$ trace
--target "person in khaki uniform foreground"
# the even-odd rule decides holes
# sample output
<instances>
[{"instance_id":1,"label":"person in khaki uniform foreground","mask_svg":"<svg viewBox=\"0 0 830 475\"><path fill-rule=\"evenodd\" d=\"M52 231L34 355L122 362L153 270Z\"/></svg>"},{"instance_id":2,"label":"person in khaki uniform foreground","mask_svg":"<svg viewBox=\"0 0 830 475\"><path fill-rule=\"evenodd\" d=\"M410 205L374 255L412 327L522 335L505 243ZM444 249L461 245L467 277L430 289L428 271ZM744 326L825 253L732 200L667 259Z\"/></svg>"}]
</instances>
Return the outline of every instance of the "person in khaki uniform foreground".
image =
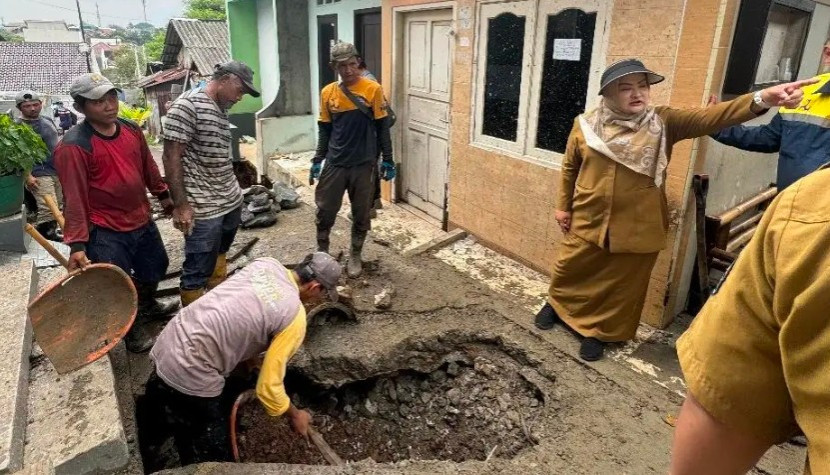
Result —
<instances>
[{"instance_id":1,"label":"person in khaki uniform foreground","mask_svg":"<svg viewBox=\"0 0 830 475\"><path fill-rule=\"evenodd\" d=\"M672 454L672 474L736 474L748 472L771 445L784 441L800 427L807 439L808 457L807 473L830 474L830 273L830 170L823 169L793 184L777 197L766 212L753 238L677 345L679 358L689 392L677 422Z\"/></svg>"},{"instance_id":2,"label":"person in khaki uniform foreground","mask_svg":"<svg viewBox=\"0 0 830 475\"><path fill-rule=\"evenodd\" d=\"M663 81L663 77L647 69L638 59L625 59L610 65L602 75L600 91L603 97L599 106L577 117L568 141L563 162L555 216L564 234L553 270L548 302L536 316L536 327L548 330L559 320L584 337L579 355L588 362L602 358L605 343L630 340L634 337L644 304L651 272L660 250L664 249L669 225L665 189L665 175L674 144L682 140L699 137L751 119L774 106L797 106L802 96L800 86L815 82L811 80L779 85L706 108L682 109L650 106L650 86Z\"/></svg>"}]
</instances>

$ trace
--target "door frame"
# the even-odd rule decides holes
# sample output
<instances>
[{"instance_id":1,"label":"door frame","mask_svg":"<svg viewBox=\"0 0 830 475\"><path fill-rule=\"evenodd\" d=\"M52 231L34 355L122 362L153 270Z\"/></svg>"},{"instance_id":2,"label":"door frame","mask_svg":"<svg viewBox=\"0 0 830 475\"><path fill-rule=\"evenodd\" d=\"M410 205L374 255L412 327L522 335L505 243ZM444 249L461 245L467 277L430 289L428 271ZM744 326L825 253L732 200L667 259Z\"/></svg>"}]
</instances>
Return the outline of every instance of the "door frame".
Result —
<instances>
[{"instance_id":1,"label":"door frame","mask_svg":"<svg viewBox=\"0 0 830 475\"><path fill-rule=\"evenodd\" d=\"M369 8L354 10L353 14L354 16L354 35L355 45L358 51L362 54L364 54L362 44L358 44L358 40L360 37L359 31L360 23L360 17L369 14L379 14L381 23L381 42L378 46L381 52L381 67L376 71L372 71L376 77L378 77L380 82L382 83L382 64L383 60L382 45L382 41L383 35L382 30L383 16L381 7L376 7L372 8Z\"/></svg>"},{"instance_id":2,"label":"door frame","mask_svg":"<svg viewBox=\"0 0 830 475\"><path fill-rule=\"evenodd\" d=\"M452 0L420 5L397 6L392 8L392 39L392 53L391 64L392 80L387 82L390 94L390 101L395 111L404 111L405 98L404 75L405 69L403 59L405 55L404 48L405 42L403 36L406 30L406 14L438 10L451 10L450 18L453 25L453 31L457 31L457 20L458 10L456 1ZM392 131L394 153L400 162L403 157L403 126L406 122L407 118L402 116L398 118L398 125ZM449 200L449 170L451 153L448 151L447 180L445 192L445 201L441 226L443 230L447 230L449 222L448 206ZM397 186L402 177L400 177L391 183L391 200L395 202L402 201L402 186ZM450 117L452 116L454 87L450 86L449 105ZM448 146L452 151L452 125L451 120L448 129ZM454 57L455 45L453 45L452 59L450 63L454 65ZM459 36L455 35L456 41Z\"/></svg>"},{"instance_id":3,"label":"door frame","mask_svg":"<svg viewBox=\"0 0 830 475\"><path fill-rule=\"evenodd\" d=\"M321 55L320 26L325 23L334 23L334 34L335 42L339 37L339 29L338 14L334 13L335 14L316 15L316 26L317 28L315 34L317 38L317 45L318 75L318 82L321 82L324 70L329 69L328 55ZM328 84L322 84L322 83L318 85L320 90L321 89ZM334 80L337 81L337 73L334 73Z\"/></svg>"}]
</instances>

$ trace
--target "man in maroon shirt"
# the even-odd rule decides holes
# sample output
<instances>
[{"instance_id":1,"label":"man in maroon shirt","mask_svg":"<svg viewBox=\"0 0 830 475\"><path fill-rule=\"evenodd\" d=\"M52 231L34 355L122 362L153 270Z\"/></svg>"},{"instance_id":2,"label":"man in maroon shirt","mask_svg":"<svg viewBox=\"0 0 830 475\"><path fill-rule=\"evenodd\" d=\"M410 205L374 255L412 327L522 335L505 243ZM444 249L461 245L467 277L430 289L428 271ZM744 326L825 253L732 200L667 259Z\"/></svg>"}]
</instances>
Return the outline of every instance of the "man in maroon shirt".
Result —
<instances>
[{"instance_id":1,"label":"man in maroon shirt","mask_svg":"<svg viewBox=\"0 0 830 475\"><path fill-rule=\"evenodd\" d=\"M86 74L74 79L69 92L75 102L75 108L86 116L85 120L68 131L54 153L56 166L65 196L65 215L64 242L71 247L70 270L85 267L90 262L115 264L132 277L138 292L139 317L126 337L127 348L134 352L147 351L155 341L141 325L141 320L173 313L177 305L162 305L153 298L159 282L166 274L168 257L156 225L151 219L147 189L157 198L166 211L171 212L173 207L168 191L140 128L134 123L118 118L118 91L112 83L100 74Z\"/></svg>"}]
</instances>

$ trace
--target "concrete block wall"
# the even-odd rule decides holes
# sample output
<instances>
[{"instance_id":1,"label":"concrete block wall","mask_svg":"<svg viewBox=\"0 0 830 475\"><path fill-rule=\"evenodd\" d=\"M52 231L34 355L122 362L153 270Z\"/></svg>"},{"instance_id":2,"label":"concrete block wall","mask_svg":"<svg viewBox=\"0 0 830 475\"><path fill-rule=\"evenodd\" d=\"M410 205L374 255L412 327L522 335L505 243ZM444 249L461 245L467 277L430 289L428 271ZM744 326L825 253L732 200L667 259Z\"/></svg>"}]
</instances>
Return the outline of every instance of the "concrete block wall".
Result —
<instances>
[{"instance_id":1,"label":"concrete block wall","mask_svg":"<svg viewBox=\"0 0 830 475\"><path fill-rule=\"evenodd\" d=\"M449 207L450 225L466 229L490 246L540 271L549 273L555 258L556 244L562 237L554 217L554 200L560 177L558 166L544 166L471 144L471 126L477 22L476 0L459 0L454 3L456 11L467 9L472 12L472 22L456 22L456 40L453 79L450 160ZM704 101L718 16L720 0L615 0L608 10L611 16L605 65L622 58L639 57L649 67L665 75L667 80L651 89L654 103L681 106L700 106ZM684 201L694 147L690 141L675 146L667 183L672 222L667 248L660 256L652 277L643 321L663 327L673 315L666 315L665 304L672 291L670 285L677 246L676 232L685 210ZM414 0L384 1L384 58L390 58L394 49L391 27L394 19L393 9L401 6L434 3ZM392 77L391 66L385 66L384 77Z\"/></svg>"}]
</instances>

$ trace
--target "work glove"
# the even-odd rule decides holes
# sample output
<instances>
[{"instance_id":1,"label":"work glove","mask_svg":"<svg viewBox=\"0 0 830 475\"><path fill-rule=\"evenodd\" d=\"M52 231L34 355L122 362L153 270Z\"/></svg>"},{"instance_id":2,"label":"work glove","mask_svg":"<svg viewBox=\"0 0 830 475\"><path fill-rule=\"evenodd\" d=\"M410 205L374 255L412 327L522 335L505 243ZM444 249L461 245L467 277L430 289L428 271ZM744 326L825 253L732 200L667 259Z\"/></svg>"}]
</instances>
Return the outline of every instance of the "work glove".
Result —
<instances>
[{"instance_id":1,"label":"work glove","mask_svg":"<svg viewBox=\"0 0 830 475\"><path fill-rule=\"evenodd\" d=\"M313 162L310 171L309 178L311 185L316 180L318 180L321 174L322 170L322 162Z\"/></svg>"},{"instance_id":2,"label":"work glove","mask_svg":"<svg viewBox=\"0 0 830 475\"><path fill-rule=\"evenodd\" d=\"M389 181L394 180L396 176L396 166L394 162L390 161L383 161L381 165L381 174L383 181Z\"/></svg>"}]
</instances>

